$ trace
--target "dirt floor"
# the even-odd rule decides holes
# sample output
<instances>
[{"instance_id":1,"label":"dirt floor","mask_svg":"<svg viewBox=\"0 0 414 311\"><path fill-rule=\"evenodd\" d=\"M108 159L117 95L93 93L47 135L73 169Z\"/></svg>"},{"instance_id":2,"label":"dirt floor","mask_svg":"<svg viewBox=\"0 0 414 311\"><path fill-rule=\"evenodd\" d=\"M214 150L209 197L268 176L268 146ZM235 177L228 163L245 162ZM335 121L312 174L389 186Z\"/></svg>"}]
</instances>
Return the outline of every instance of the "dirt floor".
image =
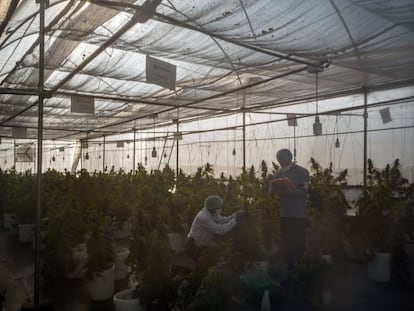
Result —
<instances>
[{"instance_id":1,"label":"dirt floor","mask_svg":"<svg viewBox=\"0 0 414 311\"><path fill-rule=\"evenodd\" d=\"M286 290L276 304L272 304L272 310L284 311L307 310L332 310L341 311L350 310L357 311L361 310L414 311L414 286L408 284L397 277L393 276L390 282L382 283L372 281L368 279L366 263L343 260L334 262L336 273L329 283L331 302L329 306L317 306L299 293L292 291ZM21 305L33 295L34 281L34 253L31 245L19 243L17 237L12 235L8 232L0 231L0 291L7 288L5 307L7 311L19 311ZM60 286L49 288L40 293L49 298L54 310L63 311L107 311L115 310L112 300L100 302L91 302L84 289L84 283L80 280L69 280ZM115 291L127 288L128 280L115 281ZM230 309L237 310L237 304L233 305ZM239 306L239 310L247 310L244 308Z\"/></svg>"}]
</instances>

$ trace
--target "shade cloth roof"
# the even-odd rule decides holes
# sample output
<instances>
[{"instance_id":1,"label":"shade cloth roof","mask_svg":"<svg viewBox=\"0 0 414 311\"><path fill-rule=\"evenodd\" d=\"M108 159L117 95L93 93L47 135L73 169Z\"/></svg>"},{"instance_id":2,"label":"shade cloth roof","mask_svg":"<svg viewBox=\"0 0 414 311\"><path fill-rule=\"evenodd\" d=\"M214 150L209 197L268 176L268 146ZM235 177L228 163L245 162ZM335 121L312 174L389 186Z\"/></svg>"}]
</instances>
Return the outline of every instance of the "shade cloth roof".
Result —
<instances>
[{"instance_id":1,"label":"shade cloth roof","mask_svg":"<svg viewBox=\"0 0 414 311\"><path fill-rule=\"evenodd\" d=\"M97 137L169 124L177 118L182 122L240 112L243 106L247 110L256 110L311 100L354 93L362 90L385 89L414 84L414 1L407 0L254 0L70 1L50 0L45 12L45 44L44 87L46 94L44 101L44 139L74 140ZM12 137L12 127L28 128L28 138L36 138L38 122L37 114L39 70L39 4L34 1L7 0L0 3L0 136ZM176 87L172 89L148 82L146 76L146 56L176 65ZM95 115L89 115L71 112L71 95L93 96L95 103Z\"/></svg>"}]
</instances>

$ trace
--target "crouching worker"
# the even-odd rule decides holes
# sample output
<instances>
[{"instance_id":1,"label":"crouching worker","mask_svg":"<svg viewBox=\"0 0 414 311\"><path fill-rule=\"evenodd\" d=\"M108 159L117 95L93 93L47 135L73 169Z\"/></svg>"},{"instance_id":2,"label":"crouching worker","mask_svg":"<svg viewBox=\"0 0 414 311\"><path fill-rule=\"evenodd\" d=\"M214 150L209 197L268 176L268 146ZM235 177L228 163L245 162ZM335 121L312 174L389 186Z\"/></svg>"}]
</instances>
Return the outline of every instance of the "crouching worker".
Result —
<instances>
[{"instance_id":1,"label":"crouching worker","mask_svg":"<svg viewBox=\"0 0 414 311\"><path fill-rule=\"evenodd\" d=\"M236 212L229 216L222 216L221 213L223 205L223 201L218 195L209 195L205 201L203 209L201 209L195 217L187 237L186 251L187 255L194 259L196 259L200 254L200 248L207 246L209 242L213 239L214 235L223 235L232 230L242 218L246 217L245 213L241 211Z\"/></svg>"}]
</instances>

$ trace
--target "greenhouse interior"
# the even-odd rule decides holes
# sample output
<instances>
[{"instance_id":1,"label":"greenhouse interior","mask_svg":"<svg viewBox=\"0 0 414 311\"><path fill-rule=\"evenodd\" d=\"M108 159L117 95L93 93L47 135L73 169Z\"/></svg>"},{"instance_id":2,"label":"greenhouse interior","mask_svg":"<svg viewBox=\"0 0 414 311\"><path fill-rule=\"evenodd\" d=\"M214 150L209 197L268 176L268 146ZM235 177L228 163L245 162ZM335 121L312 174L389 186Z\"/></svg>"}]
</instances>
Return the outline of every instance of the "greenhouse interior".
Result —
<instances>
[{"instance_id":1,"label":"greenhouse interior","mask_svg":"<svg viewBox=\"0 0 414 311\"><path fill-rule=\"evenodd\" d=\"M122 311L161 310L414 310L414 2L409 0L174 0L70 0L1 0L0 11L0 310Z\"/></svg>"}]
</instances>

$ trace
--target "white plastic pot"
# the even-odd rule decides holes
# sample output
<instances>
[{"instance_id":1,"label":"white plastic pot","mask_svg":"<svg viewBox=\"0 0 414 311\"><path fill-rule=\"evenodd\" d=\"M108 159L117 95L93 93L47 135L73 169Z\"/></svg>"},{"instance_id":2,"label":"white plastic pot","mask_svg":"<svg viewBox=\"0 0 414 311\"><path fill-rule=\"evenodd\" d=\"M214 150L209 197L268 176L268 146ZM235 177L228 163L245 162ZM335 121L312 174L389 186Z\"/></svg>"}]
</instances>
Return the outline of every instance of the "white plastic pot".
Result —
<instances>
[{"instance_id":1,"label":"white plastic pot","mask_svg":"<svg viewBox=\"0 0 414 311\"><path fill-rule=\"evenodd\" d=\"M23 243L27 243L32 241L32 234L34 227L35 229L35 224L19 224L18 226L18 230L19 242Z\"/></svg>"},{"instance_id":2,"label":"white plastic pot","mask_svg":"<svg viewBox=\"0 0 414 311\"><path fill-rule=\"evenodd\" d=\"M129 254L129 249L125 248L119 248L121 249L117 249L116 253L115 270L115 280L121 280L126 278L128 274L129 268L129 267L125 262Z\"/></svg>"},{"instance_id":3,"label":"white plastic pot","mask_svg":"<svg viewBox=\"0 0 414 311\"><path fill-rule=\"evenodd\" d=\"M381 282L387 282L390 280L391 276L391 253L385 253L377 252L372 260L368 262L368 275L369 279L374 281Z\"/></svg>"},{"instance_id":4,"label":"white plastic pot","mask_svg":"<svg viewBox=\"0 0 414 311\"><path fill-rule=\"evenodd\" d=\"M90 281L86 285L86 289L89 296L91 300L96 301L101 301L106 300L111 298L114 293L114 277L115 267L114 263L111 267L101 273L101 275Z\"/></svg>"},{"instance_id":5,"label":"white plastic pot","mask_svg":"<svg viewBox=\"0 0 414 311\"><path fill-rule=\"evenodd\" d=\"M144 311L147 309L139 304L139 300L136 298L132 298L132 289L126 289L115 294L113 300L115 308L116 311Z\"/></svg>"}]
</instances>

